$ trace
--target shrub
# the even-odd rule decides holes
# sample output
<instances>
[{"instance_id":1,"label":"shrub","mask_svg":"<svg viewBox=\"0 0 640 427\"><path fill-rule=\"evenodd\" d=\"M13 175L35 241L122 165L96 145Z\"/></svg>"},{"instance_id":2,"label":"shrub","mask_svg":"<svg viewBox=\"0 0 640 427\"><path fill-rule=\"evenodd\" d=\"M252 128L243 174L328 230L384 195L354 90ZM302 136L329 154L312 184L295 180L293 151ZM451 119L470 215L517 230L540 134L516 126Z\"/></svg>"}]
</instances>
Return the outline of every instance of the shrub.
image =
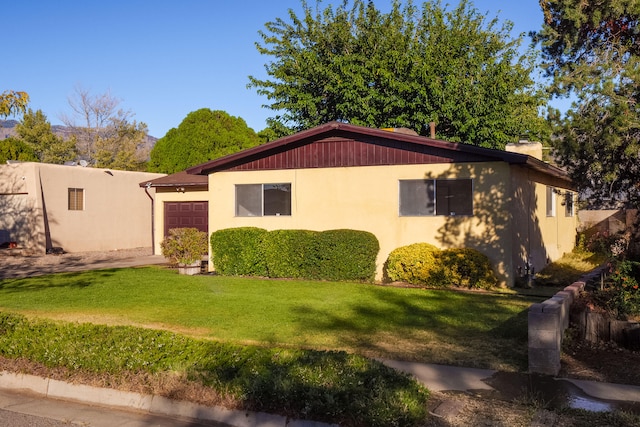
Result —
<instances>
[{"instance_id":1,"label":"shrub","mask_svg":"<svg viewBox=\"0 0 640 427\"><path fill-rule=\"evenodd\" d=\"M441 270L441 273L437 275L439 279L443 281L440 285L445 287L450 286L484 289L491 288L497 284L497 279L493 271L490 261L487 256L474 249L468 248L460 248L458 249L446 249L436 254L436 262Z\"/></svg>"},{"instance_id":2,"label":"shrub","mask_svg":"<svg viewBox=\"0 0 640 427\"><path fill-rule=\"evenodd\" d=\"M317 265L318 272L313 277L325 280L351 280L374 281L376 271L376 258L379 251L379 243L375 235L369 232L354 230L343 229L324 231L316 235L315 255L320 259Z\"/></svg>"},{"instance_id":3,"label":"shrub","mask_svg":"<svg viewBox=\"0 0 640 427\"><path fill-rule=\"evenodd\" d=\"M189 265L201 260L208 252L207 234L195 228L175 228L169 230L169 236L164 239L161 243L162 254L174 264L185 265Z\"/></svg>"},{"instance_id":4,"label":"shrub","mask_svg":"<svg viewBox=\"0 0 640 427\"><path fill-rule=\"evenodd\" d=\"M219 274L234 275L257 275L276 278L295 278L333 280L367 280L372 281L375 277L375 262L380 247L376 237L368 232L353 230L333 230L321 232L305 230L281 230L267 231L255 228L235 228L215 231L211 238L213 262Z\"/></svg>"},{"instance_id":5,"label":"shrub","mask_svg":"<svg viewBox=\"0 0 640 427\"><path fill-rule=\"evenodd\" d=\"M267 272L268 277L277 278L311 278L309 272L314 270L318 260L314 255L313 249L316 232L305 230L276 230L268 232L262 243L262 249L264 254Z\"/></svg>"},{"instance_id":6,"label":"shrub","mask_svg":"<svg viewBox=\"0 0 640 427\"><path fill-rule=\"evenodd\" d=\"M426 243L416 243L410 245L401 247L392 251L389 256L386 265L386 276L392 281L402 281L414 284L432 285L433 283L438 281L434 275L437 274L436 255L440 250L433 245Z\"/></svg>"},{"instance_id":7,"label":"shrub","mask_svg":"<svg viewBox=\"0 0 640 427\"><path fill-rule=\"evenodd\" d=\"M263 242L268 232L264 229L252 227L242 227L219 230L211 234L211 254L214 265L217 272L224 275L244 275L267 276L267 272L263 248Z\"/></svg>"},{"instance_id":8,"label":"shrub","mask_svg":"<svg viewBox=\"0 0 640 427\"><path fill-rule=\"evenodd\" d=\"M610 285L602 293L607 301L607 308L616 313L618 318L623 319L634 316L640 315L640 262L634 261L626 260L617 262L612 269L612 273L609 279Z\"/></svg>"}]
</instances>

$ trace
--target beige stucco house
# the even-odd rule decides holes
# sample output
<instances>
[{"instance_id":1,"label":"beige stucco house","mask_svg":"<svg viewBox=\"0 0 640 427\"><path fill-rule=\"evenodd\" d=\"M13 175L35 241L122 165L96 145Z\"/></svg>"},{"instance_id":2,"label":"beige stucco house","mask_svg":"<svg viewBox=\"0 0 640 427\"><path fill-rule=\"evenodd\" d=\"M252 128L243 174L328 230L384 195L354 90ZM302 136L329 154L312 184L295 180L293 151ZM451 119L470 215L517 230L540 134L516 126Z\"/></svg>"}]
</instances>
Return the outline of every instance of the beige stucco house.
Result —
<instances>
[{"instance_id":1,"label":"beige stucco house","mask_svg":"<svg viewBox=\"0 0 640 427\"><path fill-rule=\"evenodd\" d=\"M527 264L538 270L574 248L576 224L574 187L563 171L540 160L542 150L539 144L515 144L508 148L530 154L480 148L469 145L451 143L395 130L382 130L333 122L193 167L184 172L140 185L157 189L155 208L156 252L167 228L167 222L190 224L195 201L207 212L206 230L210 233L225 228L250 226L268 229L298 229L321 230L348 228L372 232L378 238L381 248L377 261L378 279L382 278L383 266L390 252L395 248L417 242L428 242L442 248L467 247L478 249L489 257L504 284L512 286L518 274L524 274ZM183 222L180 212L184 204L185 213Z\"/></svg>"},{"instance_id":2,"label":"beige stucco house","mask_svg":"<svg viewBox=\"0 0 640 427\"><path fill-rule=\"evenodd\" d=\"M67 252L126 249L152 246L152 234L151 211L153 194L141 192L138 185L141 180L157 179L166 175L161 174L26 162L15 162L0 166L0 243L15 242L18 250L27 253L43 254L50 248L61 248Z\"/></svg>"}]
</instances>

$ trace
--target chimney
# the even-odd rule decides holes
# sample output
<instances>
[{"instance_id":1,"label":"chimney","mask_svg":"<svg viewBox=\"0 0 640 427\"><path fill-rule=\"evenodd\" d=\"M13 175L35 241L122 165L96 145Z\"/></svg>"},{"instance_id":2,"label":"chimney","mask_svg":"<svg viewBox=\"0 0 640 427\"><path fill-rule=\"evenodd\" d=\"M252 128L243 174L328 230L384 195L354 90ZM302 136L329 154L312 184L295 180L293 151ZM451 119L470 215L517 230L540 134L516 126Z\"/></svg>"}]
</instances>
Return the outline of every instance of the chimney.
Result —
<instances>
[{"instance_id":1,"label":"chimney","mask_svg":"<svg viewBox=\"0 0 640 427\"><path fill-rule=\"evenodd\" d=\"M435 126L436 126L435 122L431 122L429 123L430 129L430 137L433 139L435 139L436 135Z\"/></svg>"},{"instance_id":2,"label":"chimney","mask_svg":"<svg viewBox=\"0 0 640 427\"><path fill-rule=\"evenodd\" d=\"M505 151L528 155L537 159L542 160L542 153L543 151L541 142L533 142L526 140L521 140L517 143L510 143L505 146Z\"/></svg>"}]
</instances>

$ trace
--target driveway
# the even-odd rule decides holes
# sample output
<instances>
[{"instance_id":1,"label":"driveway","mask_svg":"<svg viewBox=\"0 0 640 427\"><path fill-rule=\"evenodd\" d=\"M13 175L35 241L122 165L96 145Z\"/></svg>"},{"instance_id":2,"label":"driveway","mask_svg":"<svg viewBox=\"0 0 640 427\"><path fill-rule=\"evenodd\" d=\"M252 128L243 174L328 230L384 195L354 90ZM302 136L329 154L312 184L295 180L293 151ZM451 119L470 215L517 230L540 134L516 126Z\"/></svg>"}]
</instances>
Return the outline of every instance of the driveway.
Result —
<instances>
[{"instance_id":1,"label":"driveway","mask_svg":"<svg viewBox=\"0 0 640 427\"><path fill-rule=\"evenodd\" d=\"M59 255L26 256L12 255L9 249L0 250L0 279L29 277L64 272L75 272L100 269L119 268L158 264L166 264L166 259L160 255L152 255L150 247L124 250L91 252L68 253Z\"/></svg>"}]
</instances>

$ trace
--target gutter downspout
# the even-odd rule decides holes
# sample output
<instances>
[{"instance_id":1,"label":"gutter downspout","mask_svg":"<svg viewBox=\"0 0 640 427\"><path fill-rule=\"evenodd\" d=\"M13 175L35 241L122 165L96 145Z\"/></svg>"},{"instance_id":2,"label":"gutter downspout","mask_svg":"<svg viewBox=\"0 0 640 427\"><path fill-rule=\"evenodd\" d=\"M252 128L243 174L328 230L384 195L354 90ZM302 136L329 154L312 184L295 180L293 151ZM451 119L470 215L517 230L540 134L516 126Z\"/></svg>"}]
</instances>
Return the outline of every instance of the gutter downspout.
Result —
<instances>
[{"instance_id":1,"label":"gutter downspout","mask_svg":"<svg viewBox=\"0 0 640 427\"><path fill-rule=\"evenodd\" d=\"M155 254L155 200L150 194L148 190L151 188L151 183L147 183L145 186L145 192L151 201L151 234L152 250L152 254L156 255Z\"/></svg>"}]
</instances>

